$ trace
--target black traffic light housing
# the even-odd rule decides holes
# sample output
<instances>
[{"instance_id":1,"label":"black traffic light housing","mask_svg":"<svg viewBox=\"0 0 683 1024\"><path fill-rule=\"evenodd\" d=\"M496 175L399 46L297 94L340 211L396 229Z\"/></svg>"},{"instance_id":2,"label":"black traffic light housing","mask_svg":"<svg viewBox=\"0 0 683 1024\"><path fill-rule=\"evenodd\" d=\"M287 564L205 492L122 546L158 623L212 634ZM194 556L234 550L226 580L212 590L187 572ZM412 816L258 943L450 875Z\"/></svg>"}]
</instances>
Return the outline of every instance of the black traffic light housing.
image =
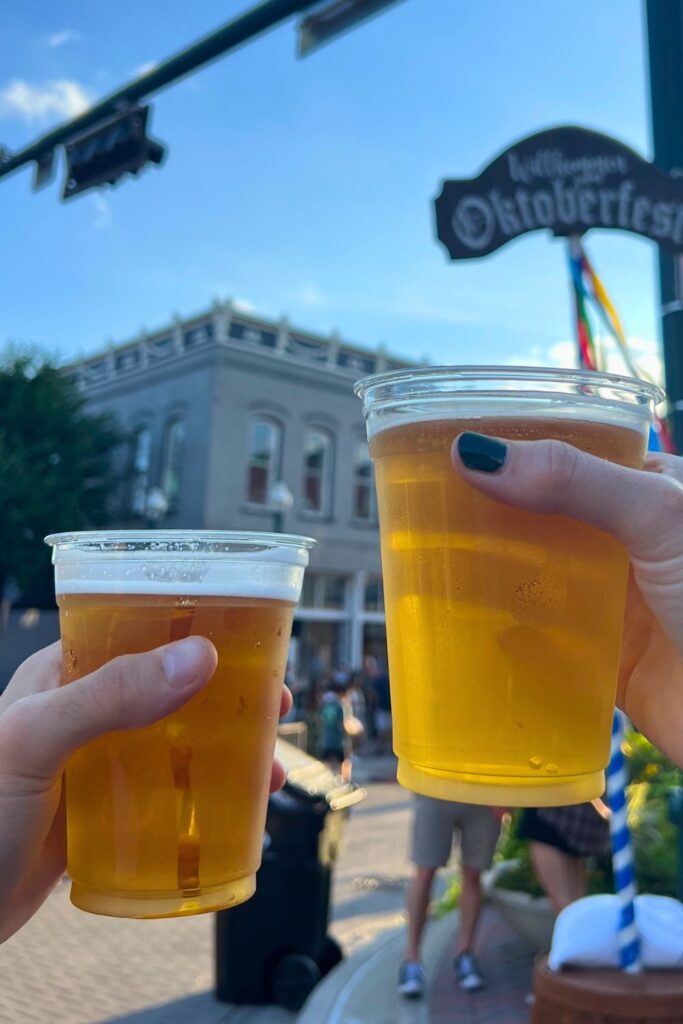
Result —
<instances>
[{"instance_id":1,"label":"black traffic light housing","mask_svg":"<svg viewBox=\"0 0 683 1024\"><path fill-rule=\"evenodd\" d=\"M146 136L149 106L126 106L116 113L68 140L65 145L67 172L61 199L66 200L89 189L105 184L114 185L126 172L135 175L149 162L160 164L165 156L164 147L158 142Z\"/></svg>"}]
</instances>

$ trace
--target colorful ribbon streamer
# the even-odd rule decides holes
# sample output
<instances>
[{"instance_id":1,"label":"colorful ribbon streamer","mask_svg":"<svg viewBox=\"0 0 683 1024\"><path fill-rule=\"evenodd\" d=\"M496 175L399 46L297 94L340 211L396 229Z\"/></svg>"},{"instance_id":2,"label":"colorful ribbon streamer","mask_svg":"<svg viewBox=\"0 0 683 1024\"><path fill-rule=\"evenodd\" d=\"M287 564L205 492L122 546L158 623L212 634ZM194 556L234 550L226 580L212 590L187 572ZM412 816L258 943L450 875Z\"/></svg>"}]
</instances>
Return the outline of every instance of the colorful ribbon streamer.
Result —
<instances>
[{"instance_id":1,"label":"colorful ribbon streamer","mask_svg":"<svg viewBox=\"0 0 683 1024\"><path fill-rule=\"evenodd\" d=\"M616 892L620 902L618 941L621 967L625 972L635 974L642 970L641 946L635 920L635 909L636 883L632 844L627 821L626 789L627 777L622 745L624 732L623 715L619 710L615 710L612 729L611 756L607 771L607 795L611 812L610 823L614 879Z\"/></svg>"},{"instance_id":2,"label":"colorful ribbon streamer","mask_svg":"<svg viewBox=\"0 0 683 1024\"><path fill-rule=\"evenodd\" d=\"M602 282L589 260L580 238L574 236L569 239L569 264L574 296L579 364L583 369L606 370L605 360L592 331L587 309L588 303L595 309L602 323L615 342L629 372L634 377L652 382L651 377L640 367L629 347L624 329L615 307L610 299ZM658 450L651 444L651 449L674 453L676 449L665 421L655 415L655 429L658 441Z\"/></svg>"}]
</instances>

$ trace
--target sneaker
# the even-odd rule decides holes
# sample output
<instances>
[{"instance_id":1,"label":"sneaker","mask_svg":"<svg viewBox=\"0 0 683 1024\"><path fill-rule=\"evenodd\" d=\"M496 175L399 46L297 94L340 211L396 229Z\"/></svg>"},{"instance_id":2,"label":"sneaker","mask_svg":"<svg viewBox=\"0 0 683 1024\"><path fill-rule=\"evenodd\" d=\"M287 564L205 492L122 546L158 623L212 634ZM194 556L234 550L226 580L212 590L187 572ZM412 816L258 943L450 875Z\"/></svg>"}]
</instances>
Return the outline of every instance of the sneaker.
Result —
<instances>
[{"instance_id":1,"label":"sneaker","mask_svg":"<svg viewBox=\"0 0 683 1024\"><path fill-rule=\"evenodd\" d=\"M474 956L469 952L465 951L457 956L454 963L457 984L461 990L471 992L478 991L483 988L485 983L481 974Z\"/></svg>"},{"instance_id":2,"label":"sneaker","mask_svg":"<svg viewBox=\"0 0 683 1024\"><path fill-rule=\"evenodd\" d=\"M425 987L425 979L424 968L420 962L408 960L402 963L399 971L398 988L398 993L405 998L420 998L424 995Z\"/></svg>"}]
</instances>

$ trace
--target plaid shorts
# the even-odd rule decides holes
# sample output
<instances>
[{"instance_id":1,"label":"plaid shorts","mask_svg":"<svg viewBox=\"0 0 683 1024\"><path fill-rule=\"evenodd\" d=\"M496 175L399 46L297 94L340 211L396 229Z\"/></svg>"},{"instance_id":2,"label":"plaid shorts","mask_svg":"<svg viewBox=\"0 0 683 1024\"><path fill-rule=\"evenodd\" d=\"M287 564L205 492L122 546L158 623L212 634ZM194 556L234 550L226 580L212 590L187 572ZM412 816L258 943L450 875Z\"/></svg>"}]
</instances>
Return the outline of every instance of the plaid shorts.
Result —
<instances>
[{"instance_id":1,"label":"plaid shorts","mask_svg":"<svg viewBox=\"0 0 683 1024\"><path fill-rule=\"evenodd\" d=\"M558 807L545 807L524 812L520 828L520 835L530 839L534 839L557 847L574 856L593 856L600 857L609 854L611 846L609 824L598 812L591 802L577 805ZM553 842L553 832L559 841ZM541 827L535 826L536 819Z\"/></svg>"}]
</instances>

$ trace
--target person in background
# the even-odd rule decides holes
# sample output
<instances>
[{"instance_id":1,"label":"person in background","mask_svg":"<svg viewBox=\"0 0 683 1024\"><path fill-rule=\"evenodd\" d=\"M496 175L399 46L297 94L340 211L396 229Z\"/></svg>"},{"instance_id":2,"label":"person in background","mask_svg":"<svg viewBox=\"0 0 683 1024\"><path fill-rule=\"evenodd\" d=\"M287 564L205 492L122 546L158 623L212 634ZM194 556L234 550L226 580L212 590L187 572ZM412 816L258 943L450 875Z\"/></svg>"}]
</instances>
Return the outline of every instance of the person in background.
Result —
<instances>
[{"instance_id":1,"label":"person in background","mask_svg":"<svg viewBox=\"0 0 683 1024\"><path fill-rule=\"evenodd\" d=\"M376 659L370 655L366 655L363 660L362 679L363 690L365 698L366 714L367 718L366 727L367 737L371 746L374 746L376 739L375 716L377 701L377 697L374 686L375 680L379 674L379 668Z\"/></svg>"},{"instance_id":2,"label":"person in background","mask_svg":"<svg viewBox=\"0 0 683 1024\"><path fill-rule=\"evenodd\" d=\"M387 671L379 671L374 680L375 703L376 753L381 754L390 753L392 748L392 727L390 681Z\"/></svg>"},{"instance_id":3,"label":"person in background","mask_svg":"<svg viewBox=\"0 0 683 1024\"><path fill-rule=\"evenodd\" d=\"M406 956L399 970L398 993L405 998L421 998L425 990L425 974L420 958L421 942L427 918L434 878L438 869L446 866L450 858L454 836L458 835L460 847L462 886L459 903L460 920L454 968L456 982L463 991L476 992L486 984L473 951L476 930L482 906L481 874L491 867L504 811L494 808L454 802L419 795L414 798L414 811L412 829L411 858L415 868L407 899L408 927Z\"/></svg>"},{"instance_id":4,"label":"person in background","mask_svg":"<svg viewBox=\"0 0 683 1024\"><path fill-rule=\"evenodd\" d=\"M534 871L556 914L570 904L586 895L585 859L591 857L601 858L609 856L611 849L608 809L601 799L573 806L527 809L522 814L517 832L518 836L529 841L529 851Z\"/></svg>"},{"instance_id":5,"label":"person in background","mask_svg":"<svg viewBox=\"0 0 683 1024\"><path fill-rule=\"evenodd\" d=\"M351 671L346 663L342 663L339 667L336 668L332 674L332 680L335 686L341 689L348 689L351 677Z\"/></svg>"},{"instance_id":6,"label":"person in background","mask_svg":"<svg viewBox=\"0 0 683 1024\"><path fill-rule=\"evenodd\" d=\"M323 740L322 733L322 725L320 712L322 695L319 682L311 677L299 693L299 720L305 722L307 729L307 752L313 756L318 757L320 753Z\"/></svg>"},{"instance_id":7,"label":"person in background","mask_svg":"<svg viewBox=\"0 0 683 1024\"><path fill-rule=\"evenodd\" d=\"M348 753L345 726L345 713L342 701L342 691L332 681L323 694L320 708L321 730L321 759L329 765L331 769L337 773L341 772Z\"/></svg>"},{"instance_id":8,"label":"person in background","mask_svg":"<svg viewBox=\"0 0 683 1024\"><path fill-rule=\"evenodd\" d=\"M363 728L363 739L367 738L368 730L368 720L367 707L363 683L362 672L354 671L351 676L349 689L347 693L351 706L354 717L360 722Z\"/></svg>"}]
</instances>

